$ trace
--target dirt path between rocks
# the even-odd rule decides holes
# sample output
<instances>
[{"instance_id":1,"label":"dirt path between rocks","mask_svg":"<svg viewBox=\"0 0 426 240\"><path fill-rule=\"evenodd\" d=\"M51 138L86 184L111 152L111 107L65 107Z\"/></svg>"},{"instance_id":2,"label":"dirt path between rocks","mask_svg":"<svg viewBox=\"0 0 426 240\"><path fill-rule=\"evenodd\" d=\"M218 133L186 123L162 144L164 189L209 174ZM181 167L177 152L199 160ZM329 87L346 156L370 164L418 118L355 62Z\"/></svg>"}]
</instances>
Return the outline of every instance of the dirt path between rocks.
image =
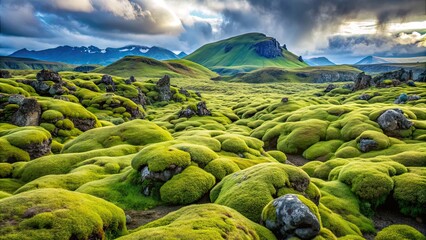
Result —
<instances>
[{"instance_id":1,"label":"dirt path between rocks","mask_svg":"<svg viewBox=\"0 0 426 240\"><path fill-rule=\"evenodd\" d=\"M303 156L299 155L294 155L286 154L287 158L287 162L288 161L294 165L297 166L302 166L308 162L310 161L306 159Z\"/></svg>"}]
</instances>

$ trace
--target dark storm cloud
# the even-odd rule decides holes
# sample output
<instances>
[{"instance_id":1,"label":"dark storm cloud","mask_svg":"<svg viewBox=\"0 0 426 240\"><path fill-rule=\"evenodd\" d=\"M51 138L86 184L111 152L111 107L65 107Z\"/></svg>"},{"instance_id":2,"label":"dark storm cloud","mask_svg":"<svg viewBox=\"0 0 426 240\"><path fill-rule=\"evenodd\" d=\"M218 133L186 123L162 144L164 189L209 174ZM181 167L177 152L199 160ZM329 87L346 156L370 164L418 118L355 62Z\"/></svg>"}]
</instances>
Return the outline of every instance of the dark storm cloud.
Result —
<instances>
[{"instance_id":1,"label":"dark storm cloud","mask_svg":"<svg viewBox=\"0 0 426 240\"><path fill-rule=\"evenodd\" d=\"M227 24L245 27L250 31L254 28L261 29L267 29L271 32L281 31L279 29L285 29L279 37L287 41L296 42L306 38L310 40L318 33L335 30L346 20L361 18L372 18L377 19L379 24L385 24L390 20L395 20L395 18L420 18L424 19L425 11L425 0L360 0L354 1L340 0L247 0L251 7L250 11L243 9L238 13L226 14L226 10L224 11L225 15L228 19L228 23L223 26L226 31L229 27ZM246 23L258 21L260 27L256 27L256 22L254 25ZM261 22L270 17L273 21ZM240 28L239 31L245 30Z\"/></svg>"},{"instance_id":2,"label":"dark storm cloud","mask_svg":"<svg viewBox=\"0 0 426 240\"><path fill-rule=\"evenodd\" d=\"M370 55L385 57L403 57L426 56L426 48L418 46L421 44L420 40L405 44L398 43L398 36L393 36L359 35L357 36L336 36L329 38L329 43L327 48L319 50L320 52L335 55L341 55L358 56L360 57Z\"/></svg>"},{"instance_id":3,"label":"dark storm cloud","mask_svg":"<svg viewBox=\"0 0 426 240\"><path fill-rule=\"evenodd\" d=\"M183 23L182 24L184 28L184 30L180 36L179 35L179 40L183 42L189 46L186 47L190 48L191 46L195 46L200 47L200 45L207 42L211 40L213 35L212 31L212 27L210 23L201 21L197 21L191 25Z\"/></svg>"}]
</instances>

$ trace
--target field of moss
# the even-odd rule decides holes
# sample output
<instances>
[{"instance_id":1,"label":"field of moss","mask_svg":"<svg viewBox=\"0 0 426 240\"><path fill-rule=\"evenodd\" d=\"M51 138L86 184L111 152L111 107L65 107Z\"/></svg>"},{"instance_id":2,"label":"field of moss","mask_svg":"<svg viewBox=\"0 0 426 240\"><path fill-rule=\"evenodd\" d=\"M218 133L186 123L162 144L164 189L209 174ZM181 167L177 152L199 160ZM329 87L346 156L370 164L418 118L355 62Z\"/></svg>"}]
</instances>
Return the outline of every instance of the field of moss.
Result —
<instances>
[{"instance_id":1,"label":"field of moss","mask_svg":"<svg viewBox=\"0 0 426 240\"><path fill-rule=\"evenodd\" d=\"M414 87L404 84L397 87L367 89L353 92L344 86L348 83L334 83L336 88L328 92L324 91L328 84L289 82L261 83L256 84L210 80L216 74L184 59L179 62L158 62L158 71L148 77L143 71L135 72L136 81L128 82L131 74L112 68L114 88L101 81L103 73L61 72L63 93L55 94L35 89L30 83L36 80L37 71L12 71L13 78L0 78L0 239L273 239L277 239L273 232L265 227L263 219L275 215L270 209L271 201L287 194L295 194L320 221L320 231L314 239L362 239L374 236L378 239L425 239L425 228L419 228L426 219L426 83L416 82ZM42 109L38 126L18 126L11 123L20 106L15 99L17 94L36 100ZM131 220L126 211L155 210L157 206L182 206L182 208L154 221L131 230L126 227ZM382 129L376 120L388 109L401 109L413 126L389 134ZM421 222L417 225L389 224L384 228L375 226L374 217L378 208L385 208ZM171 76L171 101L162 101L156 82L162 77L164 68L177 70L179 74ZM212 115L206 116L179 117L180 109L194 108L199 101L205 101ZM403 93L421 97L403 104L394 104L395 100ZM374 149L367 151L361 147L361 141L367 139L377 142ZM44 146L48 151L37 155L34 146ZM305 159L306 164L300 165L293 161L294 156ZM140 104L141 93L145 96L146 104ZM371 96L368 101L359 96L367 95ZM192 72L186 75L179 72Z\"/></svg>"}]
</instances>

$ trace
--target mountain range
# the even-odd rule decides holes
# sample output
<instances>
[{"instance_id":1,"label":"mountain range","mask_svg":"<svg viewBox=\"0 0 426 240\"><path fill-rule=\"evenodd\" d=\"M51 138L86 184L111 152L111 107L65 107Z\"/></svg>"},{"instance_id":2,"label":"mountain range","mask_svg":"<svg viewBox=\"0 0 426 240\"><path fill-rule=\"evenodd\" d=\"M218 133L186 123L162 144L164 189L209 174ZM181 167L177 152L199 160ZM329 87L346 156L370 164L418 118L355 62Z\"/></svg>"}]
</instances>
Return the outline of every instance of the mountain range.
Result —
<instances>
[{"instance_id":1,"label":"mountain range","mask_svg":"<svg viewBox=\"0 0 426 240\"><path fill-rule=\"evenodd\" d=\"M39 60L61 62L65 62L71 64L93 64L108 65L126 56L132 55L135 56L142 56L160 60L178 59L187 55L182 52L177 55L173 52L167 49L155 46L151 47L135 45L129 45L121 48L111 48L101 49L95 46L83 47L60 46L55 48L47 49L38 51L23 49L14 52L9 56L13 57L30 58Z\"/></svg>"},{"instance_id":2,"label":"mountain range","mask_svg":"<svg viewBox=\"0 0 426 240\"><path fill-rule=\"evenodd\" d=\"M411 63L426 62L426 57L415 57L399 58L395 57L391 58L382 57L374 56L368 56L355 63L355 65L377 64L390 63Z\"/></svg>"},{"instance_id":3,"label":"mountain range","mask_svg":"<svg viewBox=\"0 0 426 240\"><path fill-rule=\"evenodd\" d=\"M315 57L317 58L313 58L305 59L304 62L311 66L329 66L336 65L336 64L328 59L329 58L323 57Z\"/></svg>"}]
</instances>

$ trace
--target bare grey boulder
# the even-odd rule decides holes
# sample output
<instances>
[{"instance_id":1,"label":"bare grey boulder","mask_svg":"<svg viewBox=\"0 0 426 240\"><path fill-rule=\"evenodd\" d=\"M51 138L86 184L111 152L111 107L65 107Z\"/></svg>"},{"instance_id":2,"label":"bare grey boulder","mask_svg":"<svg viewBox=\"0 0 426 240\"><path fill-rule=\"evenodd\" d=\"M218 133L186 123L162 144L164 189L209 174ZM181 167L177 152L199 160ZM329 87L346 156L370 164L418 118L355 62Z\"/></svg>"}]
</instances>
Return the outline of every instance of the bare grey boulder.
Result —
<instances>
[{"instance_id":1,"label":"bare grey boulder","mask_svg":"<svg viewBox=\"0 0 426 240\"><path fill-rule=\"evenodd\" d=\"M18 126L38 126L40 123L40 119L42 111L40 104L38 103L36 99L32 98L25 98L25 99L19 101L19 109L13 114L11 123Z\"/></svg>"},{"instance_id":2,"label":"bare grey boulder","mask_svg":"<svg viewBox=\"0 0 426 240\"><path fill-rule=\"evenodd\" d=\"M156 84L157 91L159 92L159 100L162 101L168 101L171 99L172 95L170 88L170 78L168 75L164 75Z\"/></svg>"},{"instance_id":3,"label":"bare grey boulder","mask_svg":"<svg viewBox=\"0 0 426 240\"><path fill-rule=\"evenodd\" d=\"M287 239L292 237L296 237L302 239L311 239L320 233L320 222L317 216L299 199L297 195L293 194L287 194L274 200L265 207L262 214L262 223L276 235L278 239Z\"/></svg>"},{"instance_id":4,"label":"bare grey boulder","mask_svg":"<svg viewBox=\"0 0 426 240\"><path fill-rule=\"evenodd\" d=\"M410 128L414 124L406 118L402 110L397 108L398 109L390 109L381 114L377 120L378 123L381 128L385 133L385 134L393 136L397 136L399 135L398 131L401 130L405 130Z\"/></svg>"}]
</instances>

